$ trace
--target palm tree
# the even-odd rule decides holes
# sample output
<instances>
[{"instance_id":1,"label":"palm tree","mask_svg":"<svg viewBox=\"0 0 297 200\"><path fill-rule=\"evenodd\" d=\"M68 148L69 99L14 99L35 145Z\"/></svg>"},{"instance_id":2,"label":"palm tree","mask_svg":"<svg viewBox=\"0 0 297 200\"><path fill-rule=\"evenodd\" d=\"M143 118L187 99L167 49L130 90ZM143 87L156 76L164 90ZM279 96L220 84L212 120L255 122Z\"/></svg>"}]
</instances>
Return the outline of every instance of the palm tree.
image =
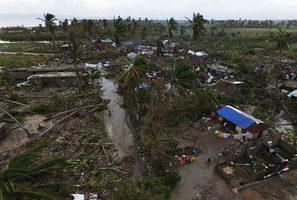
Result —
<instances>
[{"instance_id":1,"label":"palm tree","mask_svg":"<svg viewBox=\"0 0 297 200\"><path fill-rule=\"evenodd\" d=\"M174 68L172 75L172 79L174 84L177 84L185 88L192 88L193 86L194 81L197 79L197 75L192 71L192 67L188 65L182 64L181 64Z\"/></svg>"},{"instance_id":2,"label":"palm tree","mask_svg":"<svg viewBox=\"0 0 297 200\"><path fill-rule=\"evenodd\" d=\"M56 174L62 173L64 168L68 165L64 157L59 157L46 159L42 159L39 153L36 152L40 150L41 146L37 146L28 150L23 154L15 157L11 159L6 163L0 165L0 200L8 200L12 199L17 200L29 199L33 200L37 200L41 199L46 200L59 200L65 199L66 193L61 191L61 186L66 183L56 182L48 182L49 178L54 177L60 177Z\"/></svg>"},{"instance_id":3,"label":"palm tree","mask_svg":"<svg viewBox=\"0 0 297 200\"><path fill-rule=\"evenodd\" d=\"M183 25L181 25L180 28L180 34L179 39L183 39L185 33L186 27Z\"/></svg>"},{"instance_id":4,"label":"palm tree","mask_svg":"<svg viewBox=\"0 0 297 200\"><path fill-rule=\"evenodd\" d=\"M170 41L171 41L171 40L173 36L173 31L177 31L178 24L176 20L175 21L173 17L172 17L168 20L167 21L167 35Z\"/></svg>"},{"instance_id":5,"label":"palm tree","mask_svg":"<svg viewBox=\"0 0 297 200\"><path fill-rule=\"evenodd\" d=\"M141 31L141 36L142 40L145 40L147 36L147 30L146 25L144 25Z\"/></svg>"},{"instance_id":6,"label":"palm tree","mask_svg":"<svg viewBox=\"0 0 297 200\"><path fill-rule=\"evenodd\" d=\"M138 28L138 23L134 18L132 21L133 26L131 34L134 38L137 28Z\"/></svg>"},{"instance_id":7,"label":"palm tree","mask_svg":"<svg viewBox=\"0 0 297 200\"><path fill-rule=\"evenodd\" d=\"M189 28L191 28L193 32L193 38L196 43L197 39L201 36L204 31L206 31L206 30L204 26L204 22L205 24L207 22L200 13L194 14L196 13L193 13L193 17L191 21L189 18L185 18L187 19L189 24Z\"/></svg>"},{"instance_id":8,"label":"palm tree","mask_svg":"<svg viewBox=\"0 0 297 200\"><path fill-rule=\"evenodd\" d=\"M69 29L68 25L69 27L68 20L69 19L65 19L62 23L61 21L61 25L64 35L65 35L66 43L68 40L68 33L67 35L68 31L68 27Z\"/></svg>"},{"instance_id":9,"label":"palm tree","mask_svg":"<svg viewBox=\"0 0 297 200\"><path fill-rule=\"evenodd\" d=\"M288 42L290 35L289 33L285 32L281 29L279 29L276 44L276 48L275 48L278 52L278 63L277 67L275 71L275 94L278 100L279 94L278 87L278 83L281 67L281 62L283 54L285 50L288 50Z\"/></svg>"},{"instance_id":10,"label":"palm tree","mask_svg":"<svg viewBox=\"0 0 297 200\"><path fill-rule=\"evenodd\" d=\"M157 56L160 57L158 56L162 55L162 48L164 48L164 45L161 40L160 37L156 37L155 39L157 50Z\"/></svg>"},{"instance_id":11,"label":"palm tree","mask_svg":"<svg viewBox=\"0 0 297 200\"><path fill-rule=\"evenodd\" d=\"M167 102L169 99L169 97L174 87L175 88L179 89L179 91L183 92L184 90L184 88L193 88L193 83L194 85L195 80L197 80L197 75L192 71L192 67L188 65L182 64L181 64L176 67L176 63L174 59L173 67L171 70L169 78L170 87L168 92L169 94L167 98Z\"/></svg>"},{"instance_id":12,"label":"palm tree","mask_svg":"<svg viewBox=\"0 0 297 200\"><path fill-rule=\"evenodd\" d=\"M116 46L118 48L121 42L120 37L124 34L125 30L125 25L123 20L119 15L117 19L114 18L113 21L113 33Z\"/></svg>"},{"instance_id":13,"label":"palm tree","mask_svg":"<svg viewBox=\"0 0 297 200\"><path fill-rule=\"evenodd\" d=\"M79 55L80 41L79 41L76 39L74 31L73 30L69 32L69 36L68 36L70 44L69 46L71 47L71 56L73 60L73 62L76 72L76 85L78 85L79 91L80 94L80 77L78 68L77 64Z\"/></svg>"},{"instance_id":14,"label":"palm tree","mask_svg":"<svg viewBox=\"0 0 297 200\"><path fill-rule=\"evenodd\" d=\"M145 58L137 56L134 60L132 64L126 59L127 64L131 66L131 67L120 76L119 80L124 80L125 84L127 84L133 89L138 86L138 85L141 81L142 77L142 75L145 71L148 65L146 60L145 59Z\"/></svg>"},{"instance_id":15,"label":"palm tree","mask_svg":"<svg viewBox=\"0 0 297 200\"><path fill-rule=\"evenodd\" d=\"M56 27L55 21L59 19L55 18L55 15L49 13L45 13L47 14L44 14L44 19L40 18L38 18L36 19L42 20L45 24L45 26L49 32L52 38L54 44L58 51L59 53L59 50L56 43L54 36L55 35Z\"/></svg>"}]
</instances>

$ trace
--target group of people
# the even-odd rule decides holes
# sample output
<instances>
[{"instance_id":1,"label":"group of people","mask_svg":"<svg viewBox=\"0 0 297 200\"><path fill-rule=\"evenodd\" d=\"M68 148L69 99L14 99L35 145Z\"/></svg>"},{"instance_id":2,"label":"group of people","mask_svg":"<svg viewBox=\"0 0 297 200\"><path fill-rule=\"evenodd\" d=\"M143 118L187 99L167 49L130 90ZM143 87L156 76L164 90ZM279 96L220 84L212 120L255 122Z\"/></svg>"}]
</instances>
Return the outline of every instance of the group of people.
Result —
<instances>
[{"instance_id":1,"label":"group of people","mask_svg":"<svg viewBox=\"0 0 297 200\"><path fill-rule=\"evenodd\" d=\"M188 164L189 164L195 161L195 157L191 155L190 156L188 155L183 154L182 156L178 158L178 160L181 165Z\"/></svg>"}]
</instances>

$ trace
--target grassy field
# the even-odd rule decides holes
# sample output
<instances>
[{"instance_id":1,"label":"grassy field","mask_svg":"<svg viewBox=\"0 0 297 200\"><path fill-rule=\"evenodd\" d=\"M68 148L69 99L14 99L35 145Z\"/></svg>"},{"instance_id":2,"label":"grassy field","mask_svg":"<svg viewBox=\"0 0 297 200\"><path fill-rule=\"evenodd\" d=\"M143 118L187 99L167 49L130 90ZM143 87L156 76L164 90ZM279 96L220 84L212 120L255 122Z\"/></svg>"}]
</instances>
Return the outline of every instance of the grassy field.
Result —
<instances>
[{"instance_id":1,"label":"grassy field","mask_svg":"<svg viewBox=\"0 0 297 200\"><path fill-rule=\"evenodd\" d=\"M9 67L7 68L18 67L30 67L28 66L36 65L49 59L49 56L40 56L24 55L20 54L12 55L1 55L0 53L0 66Z\"/></svg>"},{"instance_id":2,"label":"grassy field","mask_svg":"<svg viewBox=\"0 0 297 200\"><path fill-rule=\"evenodd\" d=\"M30 44L26 43L21 43L18 42L14 43L1 43L0 45L0 49L5 46L9 47L8 48L7 51L17 52L18 51L23 51L24 49L30 47L28 46L32 46Z\"/></svg>"},{"instance_id":3,"label":"grassy field","mask_svg":"<svg viewBox=\"0 0 297 200\"><path fill-rule=\"evenodd\" d=\"M13 52L24 52L43 53L56 53L56 49L51 44L47 43L43 43L25 42L15 42L11 43L0 43L0 52L4 50L1 50L2 47L7 46L8 48L3 51Z\"/></svg>"},{"instance_id":4,"label":"grassy field","mask_svg":"<svg viewBox=\"0 0 297 200\"><path fill-rule=\"evenodd\" d=\"M251 33L261 33L272 32L276 32L279 30L276 28L225 28L225 31L228 32L234 32ZM297 28L288 28L290 29L285 29L286 32L297 33Z\"/></svg>"}]
</instances>

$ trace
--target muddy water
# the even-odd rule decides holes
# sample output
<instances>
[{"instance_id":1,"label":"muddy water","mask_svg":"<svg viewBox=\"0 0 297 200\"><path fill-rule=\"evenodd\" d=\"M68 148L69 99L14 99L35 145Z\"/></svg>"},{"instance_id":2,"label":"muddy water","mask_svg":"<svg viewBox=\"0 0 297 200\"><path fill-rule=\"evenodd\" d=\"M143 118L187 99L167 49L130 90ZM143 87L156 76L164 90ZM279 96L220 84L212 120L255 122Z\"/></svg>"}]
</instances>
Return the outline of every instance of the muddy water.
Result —
<instances>
[{"instance_id":1,"label":"muddy water","mask_svg":"<svg viewBox=\"0 0 297 200\"><path fill-rule=\"evenodd\" d=\"M102 78L103 99L108 99L111 101L108 105L108 110L105 111L104 118L105 123L106 131L108 135L112 140L116 147L118 151L119 157L129 156L133 157L135 161L133 173L134 176L140 176L144 174L144 164L141 158L137 157L135 145L134 140L134 131L132 126L128 115L125 109L121 105L123 104L123 100L121 96L117 93L117 89L118 85L117 85L116 81Z\"/></svg>"}]
</instances>

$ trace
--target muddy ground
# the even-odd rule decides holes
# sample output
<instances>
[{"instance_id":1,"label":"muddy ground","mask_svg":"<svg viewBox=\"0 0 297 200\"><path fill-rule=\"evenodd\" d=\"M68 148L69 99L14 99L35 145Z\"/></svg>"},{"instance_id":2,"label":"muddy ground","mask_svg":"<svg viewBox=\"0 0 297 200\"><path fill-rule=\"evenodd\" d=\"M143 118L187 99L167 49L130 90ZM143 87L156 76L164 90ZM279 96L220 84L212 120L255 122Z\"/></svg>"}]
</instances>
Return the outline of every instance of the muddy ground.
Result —
<instances>
[{"instance_id":1,"label":"muddy ground","mask_svg":"<svg viewBox=\"0 0 297 200\"><path fill-rule=\"evenodd\" d=\"M206 200L228 200L234 199L234 195L232 192L232 188L220 177L215 173L214 168L217 162L218 158L218 154L221 153L224 148L228 146L232 146L237 143L234 139L230 138L219 138L215 135L213 130L207 131L199 135L197 139L196 146L202 150L202 154L198 155L194 163L184 165L179 168L179 170L181 177L181 181L176 188L172 191L172 200L189 200L193 199ZM206 161L211 157L211 166L206 166ZM193 144L193 141L188 141L189 144Z\"/></svg>"}]
</instances>

